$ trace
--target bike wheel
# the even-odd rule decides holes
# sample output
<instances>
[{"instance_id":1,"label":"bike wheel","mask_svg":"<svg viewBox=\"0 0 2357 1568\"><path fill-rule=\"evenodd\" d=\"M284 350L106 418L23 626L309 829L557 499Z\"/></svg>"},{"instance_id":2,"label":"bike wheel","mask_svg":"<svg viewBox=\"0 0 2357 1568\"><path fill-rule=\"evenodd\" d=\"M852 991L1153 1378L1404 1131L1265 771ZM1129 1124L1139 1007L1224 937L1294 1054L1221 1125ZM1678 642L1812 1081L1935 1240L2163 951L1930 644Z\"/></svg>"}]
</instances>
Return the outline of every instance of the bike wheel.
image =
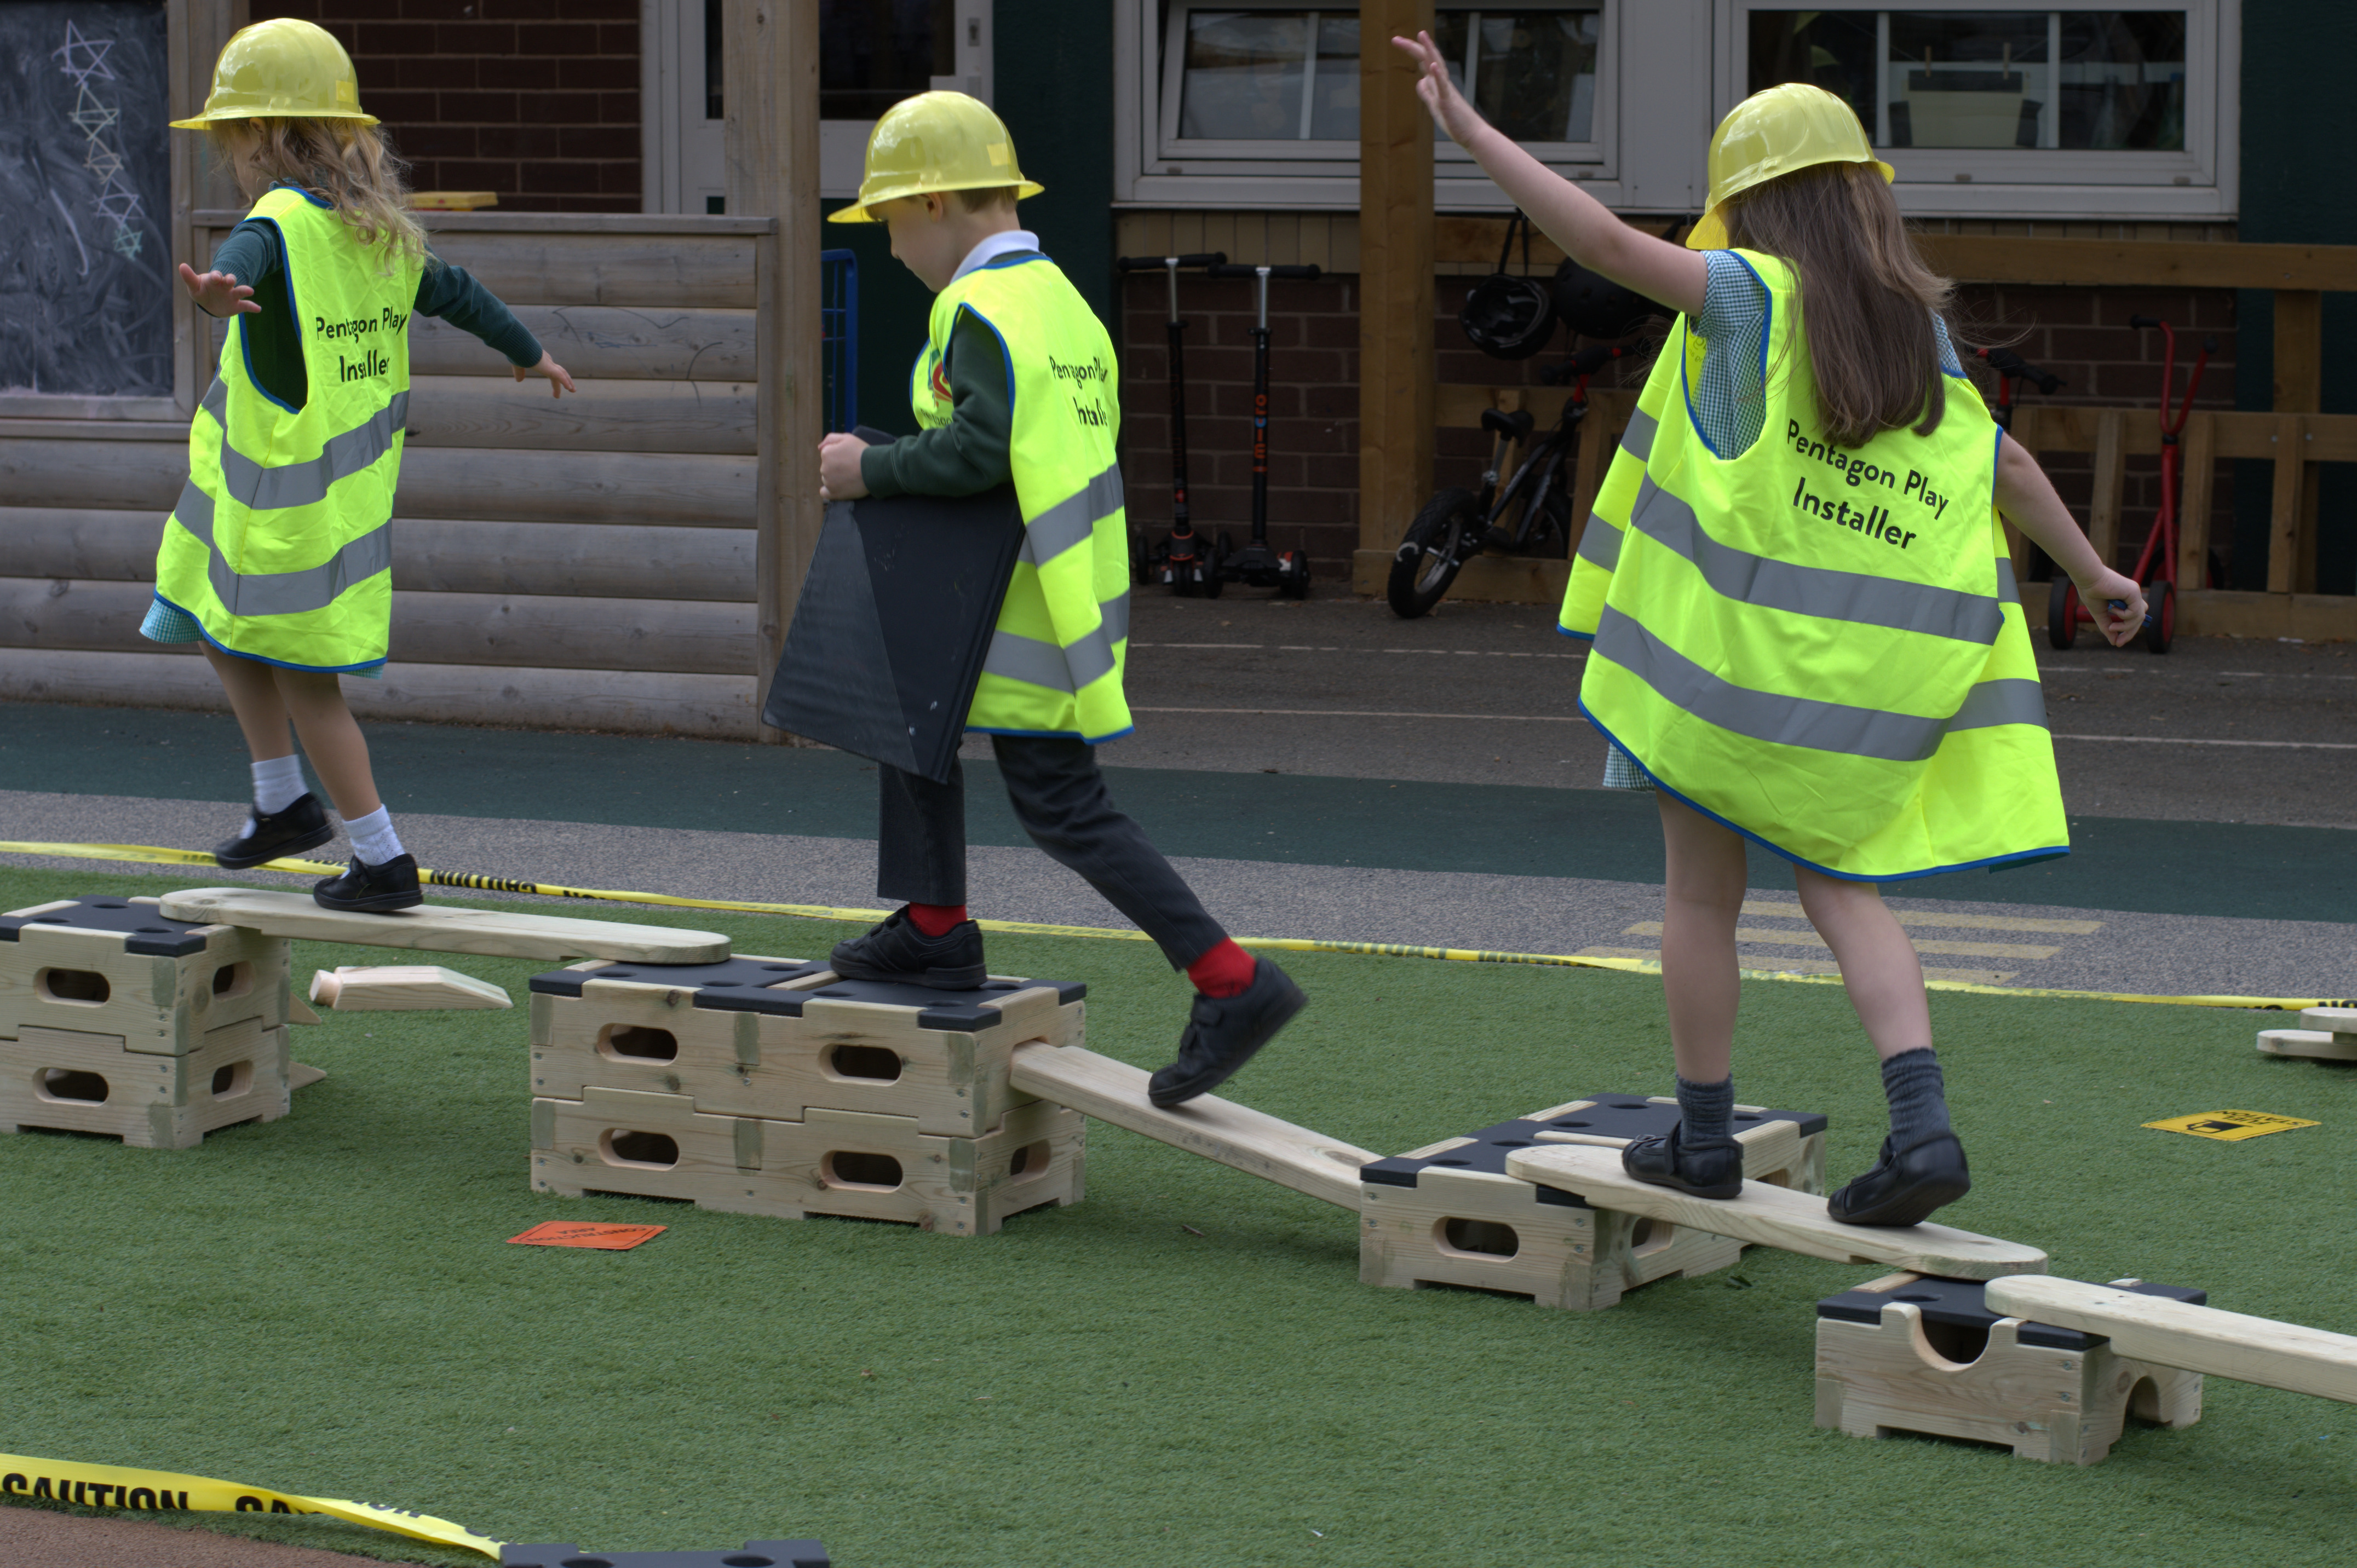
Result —
<instances>
[{"instance_id":1,"label":"bike wheel","mask_svg":"<svg viewBox=\"0 0 2357 1568\"><path fill-rule=\"evenodd\" d=\"M2060 578L2050 585L2048 639L2055 650L2069 650L2076 638L2079 603L2075 584L2065 578Z\"/></svg>"},{"instance_id":2,"label":"bike wheel","mask_svg":"<svg viewBox=\"0 0 2357 1568\"><path fill-rule=\"evenodd\" d=\"M1282 576L1278 585L1278 593L1281 597L1304 601L1308 596L1310 585L1310 571L1308 559L1305 552L1286 552L1281 557Z\"/></svg>"},{"instance_id":3,"label":"bike wheel","mask_svg":"<svg viewBox=\"0 0 2357 1568\"><path fill-rule=\"evenodd\" d=\"M1438 492L1410 524L1394 556L1387 582L1387 600L1399 618L1417 618L1428 613L1446 595L1469 549L1469 536L1477 538L1485 526L1472 494L1455 487Z\"/></svg>"},{"instance_id":4,"label":"bike wheel","mask_svg":"<svg viewBox=\"0 0 2357 1568\"><path fill-rule=\"evenodd\" d=\"M2148 585L2147 609L2148 615L2143 636L2147 649L2154 654L2167 654L2174 637L2175 596L2173 585L2161 581Z\"/></svg>"}]
</instances>

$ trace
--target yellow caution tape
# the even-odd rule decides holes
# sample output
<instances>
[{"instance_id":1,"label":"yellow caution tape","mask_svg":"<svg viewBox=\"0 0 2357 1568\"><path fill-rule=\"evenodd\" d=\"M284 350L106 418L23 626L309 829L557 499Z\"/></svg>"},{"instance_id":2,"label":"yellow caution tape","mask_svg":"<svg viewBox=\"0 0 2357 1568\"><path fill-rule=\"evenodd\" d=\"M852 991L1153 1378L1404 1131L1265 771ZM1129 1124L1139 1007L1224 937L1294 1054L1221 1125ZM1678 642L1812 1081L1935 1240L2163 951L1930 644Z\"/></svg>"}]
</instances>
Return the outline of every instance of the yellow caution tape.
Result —
<instances>
[{"instance_id":1,"label":"yellow caution tape","mask_svg":"<svg viewBox=\"0 0 2357 1568\"><path fill-rule=\"evenodd\" d=\"M0 1495L28 1499L48 1499L90 1507L156 1511L205 1511L327 1516L416 1539L471 1550L498 1560L503 1544L443 1520L384 1505L308 1497L183 1474L0 1454Z\"/></svg>"},{"instance_id":2,"label":"yellow caution tape","mask_svg":"<svg viewBox=\"0 0 2357 1568\"><path fill-rule=\"evenodd\" d=\"M478 874L442 872L420 867L420 881L428 885L564 898L788 916L835 921L873 922L890 913L883 909L699 898L630 891L578 888ZM1238 937L1239 945L1280 950L1385 956L1466 962L1598 969L1658 975L1659 961L1612 957L1549 954L1327 940ZM2169 995L1999 986L1975 983L1926 981L1927 990L1962 993L2293 1012L2321 1006L2357 1007L2357 1000L2207 995ZM0 854L213 866L218 863L207 853L144 845L0 842ZM982 929L1018 934L1140 941L1151 940L1139 930L985 919L976 922ZM1840 976L1743 968L1742 978L1817 985L1842 985ZM255 868L303 875L333 875L344 867L283 858Z\"/></svg>"}]
</instances>

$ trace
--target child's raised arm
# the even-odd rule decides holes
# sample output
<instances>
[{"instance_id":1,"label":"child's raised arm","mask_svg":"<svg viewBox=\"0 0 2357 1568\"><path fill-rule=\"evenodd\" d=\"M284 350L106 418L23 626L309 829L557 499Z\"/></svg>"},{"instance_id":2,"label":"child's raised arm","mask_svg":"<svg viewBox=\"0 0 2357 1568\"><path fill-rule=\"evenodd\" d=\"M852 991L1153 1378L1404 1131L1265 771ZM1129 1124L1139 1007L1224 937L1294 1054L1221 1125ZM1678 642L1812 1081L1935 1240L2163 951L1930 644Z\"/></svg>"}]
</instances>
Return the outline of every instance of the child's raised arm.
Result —
<instances>
[{"instance_id":1,"label":"child's raised arm","mask_svg":"<svg viewBox=\"0 0 2357 1568\"><path fill-rule=\"evenodd\" d=\"M1394 38L1392 42L1419 62L1418 95L1444 132L1472 155L1481 168L1545 234L1580 264L1691 317L1703 306L1706 267L1701 253L1631 229L1576 185L1553 173L1482 119L1453 85L1442 56L1427 32L1414 40Z\"/></svg>"}]
</instances>

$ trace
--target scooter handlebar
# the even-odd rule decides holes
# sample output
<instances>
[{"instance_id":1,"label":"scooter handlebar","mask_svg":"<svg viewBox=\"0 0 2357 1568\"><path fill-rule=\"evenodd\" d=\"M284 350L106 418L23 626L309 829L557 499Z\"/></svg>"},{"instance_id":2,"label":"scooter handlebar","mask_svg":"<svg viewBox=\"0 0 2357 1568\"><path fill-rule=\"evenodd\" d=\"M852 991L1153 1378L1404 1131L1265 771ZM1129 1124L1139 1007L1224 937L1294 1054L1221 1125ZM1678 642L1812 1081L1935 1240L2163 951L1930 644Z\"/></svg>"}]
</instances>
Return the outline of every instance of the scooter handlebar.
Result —
<instances>
[{"instance_id":1,"label":"scooter handlebar","mask_svg":"<svg viewBox=\"0 0 2357 1568\"><path fill-rule=\"evenodd\" d=\"M2130 328L2140 329L2160 327L2164 324L2157 317L2140 315L2133 315L2127 319Z\"/></svg>"},{"instance_id":2,"label":"scooter handlebar","mask_svg":"<svg viewBox=\"0 0 2357 1568\"><path fill-rule=\"evenodd\" d=\"M1316 264L1298 265L1268 265L1265 270L1271 278L1314 280L1322 275L1321 268ZM1213 264L1208 270L1211 276L1226 278L1253 277L1264 269L1258 265L1243 263Z\"/></svg>"},{"instance_id":3,"label":"scooter handlebar","mask_svg":"<svg viewBox=\"0 0 2357 1568\"><path fill-rule=\"evenodd\" d=\"M1225 264L1225 252L1183 253L1174 258L1166 256L1121 257L1116 259L1117 271L1126 272L1166 269L1174 262L1180 268L1209 268Z\"/></svg>"},{"instance_id":4,"label":"scooter handlebar","mask_svg":"<svg viewBox=\"0 0 2357 1568\"><path fill-rule=\"evenodd\" d=\"M2002 347L1993 347L1975 350L1999 374L2030 381L2043 393L2050 395L2066 384L2062 379L2023 360L2009 349Z\"/></svg>"}]
</instances>

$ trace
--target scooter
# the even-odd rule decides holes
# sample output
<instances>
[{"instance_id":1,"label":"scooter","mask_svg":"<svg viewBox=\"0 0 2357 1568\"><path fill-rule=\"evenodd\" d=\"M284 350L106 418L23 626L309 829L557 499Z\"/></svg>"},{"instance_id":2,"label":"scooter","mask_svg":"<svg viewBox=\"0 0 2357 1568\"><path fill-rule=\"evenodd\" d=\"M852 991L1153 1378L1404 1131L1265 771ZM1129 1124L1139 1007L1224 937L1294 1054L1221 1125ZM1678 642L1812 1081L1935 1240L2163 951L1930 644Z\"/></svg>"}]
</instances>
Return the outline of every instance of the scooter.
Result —
<instances>
[{"instance_id":1,"label":"scooter","mask_svg":"<svg viewBox=\"0 0 2357 1568\"><path fill-rule=\"evenodd\" d=\"M1298 551L1275 552L1266 542L1266 522L1269 329L1267 317L1268 283L1272 277L1313 280L1322 274L1318 265L1221 264L1207 269L1211 277L1254 277L1256 281L1256 324L1252 330L1254 343L1252 533L1249 542L1230 555L1223 548L1213 561L1213 575L1225 581L1275 588L1283 598L1304 599L1309 591L1309 564L1306 553Z\"/></svg>"},{"instance_id":2,"label":"scooter","mask_svg":"<svg viewBox=\"0 0 2357 1568\"><path fill-rule=\"evenodd\" d=\"M1169 585L1180 596L1216 596L1220 585L1208 548L1191 528L1188 496L1183 335L1186 323L1179 315L1178 275L1180 269L1220 266L1227 261L1224 252L1152 257L1120 257L1115 263L1120 272L1165 269L1168 282L1168 317L1166 325L1168 360L1173 510L1172 529L1163 542L1138 550L1132 575L1136 583Z\"/></svg>"},{"instance_id":3,"label":"scooter","mask_svg":"<svg viewBox=\"0 0 2357 1568\"><path fill-rule=\"evenodd\" d=\"M2174 377L2175 334L2169 322L2139 315L2128 318L2131 329L2160 328L2165 345L2158 421L2160 429L2160 499L2154 522L2130 575L2146 589L2147 611L2141 635L2149 652L2165 655L2173 641L2177 592L2178 518L2182 478L2179 437L2209 358L2216 349L2215 338L2204 338L2184 392L2171 413L2170 397ZM2061 584L2050 601L2049 639L2055 650L2069 650L2081 624L2096 624L2096 617L2082 603L2074 585ZM2111 601L2112 608L2123 607L2123 601Z\"/></svg>"}]
</instances>

